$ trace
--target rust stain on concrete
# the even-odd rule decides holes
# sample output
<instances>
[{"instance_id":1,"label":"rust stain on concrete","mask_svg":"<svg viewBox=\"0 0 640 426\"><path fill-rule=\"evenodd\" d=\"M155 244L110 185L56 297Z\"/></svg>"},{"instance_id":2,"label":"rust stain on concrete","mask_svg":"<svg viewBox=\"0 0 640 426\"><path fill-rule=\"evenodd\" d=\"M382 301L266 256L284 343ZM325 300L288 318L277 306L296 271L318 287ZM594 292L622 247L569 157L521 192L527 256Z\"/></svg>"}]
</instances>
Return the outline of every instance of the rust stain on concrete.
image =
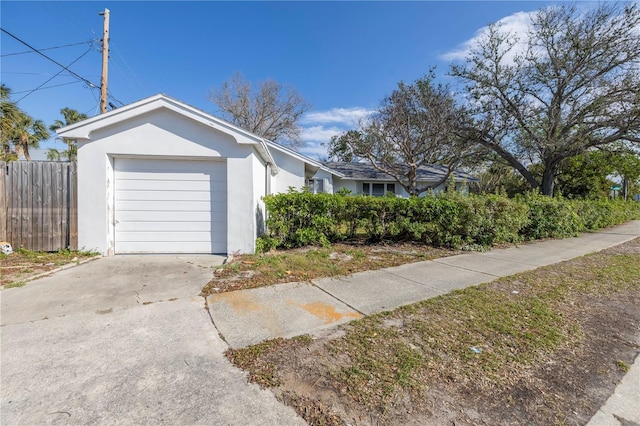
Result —
<instances>
[{"instance_id":1,"label":"rust stain on concrete","mask_svg":"<svg viewBox=\"0 0 640 426\"><path fill-rule=\"evenodd\" d=\"M226 303L230 305L234 311L241 314L251 312L255 312L264 308L251 297L247 293L239 292L229 292L227 293L223 293L215 296L214 301L216 302L221 301Z\"/></svg>"},{"instance_id":2,"label":"rust stain on concrete","mask_svg":"<svg viewBox=\"0 0 640 426\"><path fill-rule=\"evenodd\" d=\"M356 312L351 312L343 313L336 311L334 307L322 302L317 302L305 304L300 304L289 301L288 303L292 304L301 308L313 315L323 320L327 324L338 321L346 317L353 318L359 318L363 316Z\"/></svg>"}]
</instances>

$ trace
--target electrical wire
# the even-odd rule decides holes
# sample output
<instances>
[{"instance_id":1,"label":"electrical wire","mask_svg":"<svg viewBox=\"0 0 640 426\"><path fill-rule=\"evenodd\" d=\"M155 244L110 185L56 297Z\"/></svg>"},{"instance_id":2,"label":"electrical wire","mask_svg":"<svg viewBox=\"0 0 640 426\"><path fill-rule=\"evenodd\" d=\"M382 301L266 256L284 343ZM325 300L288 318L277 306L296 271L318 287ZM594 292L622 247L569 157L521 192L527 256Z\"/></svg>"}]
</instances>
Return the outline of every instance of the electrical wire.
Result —
<instances>
[{"instance_id":1,"label":"electrical wire","mask_svg":"<svg viewBox=\"0 0 640 426\"><path fill-rule=\"evenodd\" d=\"M21 39L4 29L0 27L0 30L8 35L26 46L34 51L62 68L67 71L73 76L78 79L84 82L90 87L94 88L98 86L83 77L72 71L66 67L50 57L40 51Z\"/></svg>"},{"instance_id":2,"label":"electrical wire","mask_svg":"<svg viewBox=\"0 0 640 426\"><path fill-rule=\"evenodd\" d=\"M108 92L107 97L117 102L122 106L126 105L121 101L113 96L110 92Z\"/></svg>"},{"instance_id":3,"label":"electrical wire","mask_svg":"<svg viewBox=\"0 0 640 426\"><path fill-rule=\"evenodd\" d=\"M114 52L122 62L126 68L130 75L132 75L134 80L137 84L140 89L144 91L145 91L145 88L142 83L137 76L133 71L124 57L120 52L118 48L116 43L111 42L109 47L113 47ZM124 78L124 73L120 72L123 76ZM117 62L113 63L117 64Z\"/></svg>"},{"instance_id":4,"label":"electrical wire","mask_svg":"<svg viewBox=\"0 0 640 426\"><path fill-rule=\"evenodd\" d=\"M40 89L49 82L66 70L72 65L77 62L86 55L93 50L90 48L86 51L76 59L73 61L62 70L55 74L37 87L33 89L16 101L15 102L16 104L31 94Z\"/></svg>"},{"instance_id":5,"label":"electrical wire","mask_svg":"<svg viewBox=\"0 0 640 426\"><path fill-rule=\"evenodd\" d=\"M38 88L37 90L43 90L63 86L80 83L80 81L76 80L73 81L64 83L43 87ZM13 92L11 93L14 95L20 94L28 92L32 92L32 90L23 90L25 91Z\"/></svg>"},{"instance_id":6,"label":"electrical wire","mask_svg":"<svg viewBox=\"0 0 640 426\"><path fill-rule=\"evenodd\" d=\"M80 45L85 44L92 44L100 40L98 39L93 39L88 41L58 46L46 48L39 49L40 51L44 51L62 48ZM6 57L32 53L35 51L31 50L29 51L18 52L5 54L0 55L0 57Z\"/></svg>"}]
</instances>

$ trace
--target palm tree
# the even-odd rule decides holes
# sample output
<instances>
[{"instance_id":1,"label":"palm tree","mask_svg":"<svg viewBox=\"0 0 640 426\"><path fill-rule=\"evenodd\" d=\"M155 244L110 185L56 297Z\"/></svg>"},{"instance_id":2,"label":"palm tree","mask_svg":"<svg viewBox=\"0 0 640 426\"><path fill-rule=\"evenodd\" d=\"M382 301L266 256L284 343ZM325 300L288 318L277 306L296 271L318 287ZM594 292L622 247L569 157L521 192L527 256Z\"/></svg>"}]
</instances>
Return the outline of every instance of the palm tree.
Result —
<instances>
[{"instance_id":1,"label":"palm tree","mask_svg":"<svg viewBox=\"0 0 640 426\"><path fill-rule=\"evenodd\" d=\"M64 123L62 120L57 120L48 128L52 131L56 131L61 128L88 118L87 114L80 113L76 110L69 108L63 108L60 112L64 119ZM75 140L67 138L62 139L67 143L68 149L61 152L54 148L49 148L47 155L47 159L58 161L62 158L66 158L70 161L74 161L77 156L77 145Z\"/></svg>"},{"instance_id":2,"label":"palm tree","mask_svg":"<svg viewBox=\"0 0 640 426\"><path fill-rule=\"evenodd\" d=\"M0 84L0 141L2 145L2 148L0 152L0 159L4 161L15 160L15 153L12 152L11 147L13 126L20 110L10 99L11 90L5 84Z\"/></svg>"},{"instance_id":3,"label":"palm tree","mask_svg":"<svg viewBox=\"0 0 640 426\"><path fill-rule=\"evenodd\" d=\"M35 120L31 117L23 112L19 111L11 129L9 134L14 144L17 154L22 153L27 161L32 161L29 152L29 147L36 148L39 146L40 141L48 139L51 136L42 120Z\"/></svg>"}]
</instances>

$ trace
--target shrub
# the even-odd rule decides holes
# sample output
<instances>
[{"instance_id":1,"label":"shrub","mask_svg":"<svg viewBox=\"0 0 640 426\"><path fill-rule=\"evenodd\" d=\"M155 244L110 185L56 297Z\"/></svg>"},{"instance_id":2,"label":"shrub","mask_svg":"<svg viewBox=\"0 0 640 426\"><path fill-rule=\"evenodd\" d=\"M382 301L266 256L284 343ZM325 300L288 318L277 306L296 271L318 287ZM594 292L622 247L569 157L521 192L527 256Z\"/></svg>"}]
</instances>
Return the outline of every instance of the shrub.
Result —
<instances>
[{"instance_id":1,"label":"shrub","mask_svg":"<svg viewBox=\"0 0 640 426\"><path fill-rule=\"evenodd\" d=\"M257 250L265 251L275 247L287 248L314 245L323 245L354 238L364 238L370 241L412 241L437 246L458 247L469 246L490 246L494 244L544 238L561 238L576 235L580 232L618 224L634 218L640 218L639 204L635 202L570 200L559 197L552 198L533 193L511 199L504 195L464 195L454 192L411 198L352 196L345 194L316 194L293 192L266 196L264 200L268 216L266 222L267 234L257 240Z\"/></svg>"},{"instance_id":2,"label":"shrub","mask_svg":"<svg viewBox=\"0 0 640 426\"><path fill-rule=\"evenodd\" d=\"M536 192L532 192L524 195L516 197L516 199L526 204L529 210L529 223L523 227L521 232L524 239L529 240L549 238L564 238L578 235L579 232L585 229L583 221L574 208L571 201L565 198L544 196Z\"/></svg>"}]
</instances>

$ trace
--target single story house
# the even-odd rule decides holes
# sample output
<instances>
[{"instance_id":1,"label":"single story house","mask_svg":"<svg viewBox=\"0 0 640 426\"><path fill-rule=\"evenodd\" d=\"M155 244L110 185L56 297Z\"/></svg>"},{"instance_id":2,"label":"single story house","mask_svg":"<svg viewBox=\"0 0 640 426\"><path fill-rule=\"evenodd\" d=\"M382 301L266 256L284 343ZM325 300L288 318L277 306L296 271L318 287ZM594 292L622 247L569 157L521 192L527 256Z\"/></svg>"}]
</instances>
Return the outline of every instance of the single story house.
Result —
<instances>
[{"instance_id":1,"label":"single story house","mask_svg":"<svg viewBox=\"0 0 640 426\"><path fill-rule=\"evenodd\" d=\"M387 193L392 193L402 197L410 196L403 187L391 176L378 170L369 163L337 162L322 162L323 165L334 172L332 187L337 190L345 188L355 195L383 196ZM431 187L442 181L447 174L447 167L436 165L428 165L420 167L417 171L417 184ZM460 171L454 171L452 174L458 190L467 190L469 182L476 182L477 178ZM435 193L444 190L449 182L445 182L432 188ZM310 184L308 189L313 190Z\"/></svg>"},{"instance_id":2,"label":"single story house","mask_svg":"<svg viewBox=\"0 0 640 426\"><path fill-rule=\"evenodd\" d=\"M369 182L368 193L379 196L379 185L384 183L386 190L397 191L389 177L363 175L364 165L343 164L318 162L280 145L273 143L209 114L163 94L159 94L57 130L59 137L74 139L78 144L78 247L108 255L127 253L254 253L256 237L263 231L264 217L263 196L309 186L317 192L331 193L345 187L355 193L367 192L365 184ZM455 178L462 182L462 174Z\"/></svg>"}]
</instances>

